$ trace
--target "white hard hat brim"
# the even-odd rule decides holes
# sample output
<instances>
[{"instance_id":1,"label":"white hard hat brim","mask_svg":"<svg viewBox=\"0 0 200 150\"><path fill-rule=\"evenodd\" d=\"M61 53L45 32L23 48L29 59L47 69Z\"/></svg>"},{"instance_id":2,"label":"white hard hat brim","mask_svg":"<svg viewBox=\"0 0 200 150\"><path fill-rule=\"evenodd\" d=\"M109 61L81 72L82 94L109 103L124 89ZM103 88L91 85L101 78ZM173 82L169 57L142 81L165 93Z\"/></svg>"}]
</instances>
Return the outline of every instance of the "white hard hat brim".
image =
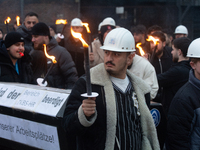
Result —
<instances>
[{"instance_id":1,"label":"white hard hat brim","mask_svg":"<svg viewBox=\"0 0 200 150\"><path fill-rule=\"evenodd\" d=\"M134 52L137 50L133 49L117 49L112 47L106 46L101 46L100 48L104 50L112 51L117 52Z\"/></svg>"}]
</instances>

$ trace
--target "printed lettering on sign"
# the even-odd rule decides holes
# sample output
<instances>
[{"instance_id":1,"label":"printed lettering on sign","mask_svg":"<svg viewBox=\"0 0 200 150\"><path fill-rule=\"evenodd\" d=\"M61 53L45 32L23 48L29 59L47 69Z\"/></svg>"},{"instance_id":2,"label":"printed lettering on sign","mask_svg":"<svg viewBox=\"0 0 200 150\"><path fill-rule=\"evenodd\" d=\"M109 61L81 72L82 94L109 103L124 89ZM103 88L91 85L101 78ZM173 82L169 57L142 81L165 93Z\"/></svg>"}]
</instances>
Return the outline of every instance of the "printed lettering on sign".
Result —
<instances>
[{"instance_id":1,"label":"printed lettering on sign","mask_svg":"<svg viewBox=\"0 0 200 150\"><path fill-rule=\"evenodd\" d=\"M37 106L40 102L44 95L45 95L46 91L33 89L27 89L26 87L26 89L18 99L16 103L14 104L14 108L22 109L23 110L34 111Z\"/></svg>"},{"instance_id":2,"label":"printed lettering on sign","mask_svg":"<svg viewBox=\"0 0 200 150\"><path fill-rule=\"evenodd\" d=\"M69 94L61 93L51 92L47 92L43 98L42 99L40 103L37 107L35 111L42 114L47 114L51 116L56 116L58 112L61 108L66 100L68 98Z\"/></svg>"},{"instance_id":3,"label":"printed lettering on sign","mask_svg":"<svg viewBox=\"0 0 200 150\"><path fill-rule=\"evenodd\" d=\"M1 95L0 98L0 105L3 106L8 107L12 107L17 100L21 95L22 93L25 89L24 87L19 87L11 85L4 85L0 90Z\"/></svg>"},{"instance_id":4,"label":"printed lettering on sign","mask_svg":"<svg viewBox=\"0 0 200 150\"><path fill-rule=\"evenodd\" d=\"M0 114L0 137L6 139L21 143L27 145L41 149L50 150L55 150L60 149L57 131L57 128L52 126L46 125L41 123L37 123L32 121L27 120L6 115Z\"/></svg>"}]
</instances>

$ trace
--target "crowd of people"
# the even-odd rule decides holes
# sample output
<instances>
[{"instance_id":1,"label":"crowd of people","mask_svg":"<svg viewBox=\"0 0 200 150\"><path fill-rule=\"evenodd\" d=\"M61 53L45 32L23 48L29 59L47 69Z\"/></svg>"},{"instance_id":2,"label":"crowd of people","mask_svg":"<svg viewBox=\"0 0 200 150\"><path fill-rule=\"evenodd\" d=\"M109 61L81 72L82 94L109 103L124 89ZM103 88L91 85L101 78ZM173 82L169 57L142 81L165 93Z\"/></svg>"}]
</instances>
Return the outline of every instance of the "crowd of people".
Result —
<instances>
[{"instance_id":1,"label":"crowd of people","mask_svg":"<svg viewBox=\"0 0 200 150\"><path fill-rule=\"evenodd\" d=\"M81 41L70 34L66 42L58 36L56 28L39 21L38 14L31 12L25 15L24 23L11 32L4 36L0 28L0 82L15 82L31 84L38 84L37 79L46 77L47 82L49 87L65 89L72 89L68 99L63 118L63 128L65 129L68 141L68 148L82 150L101 150L105 149L112 150L137 150L155 150L164 149L168 150L187 149L195 150L200 148L199 140L200 140L199 114L200 100L200 51L198 48L200 45L200 38L193 40L188 38L188 29L183 25L179 25L174 31L174 35L170 34L157 25L152 26L147 29L144 25L136 25L130 30L117 26L115 20L110 17L105 18L99 25L98 30L98 35L92 42L86 31L80 18L74 18L71 22L71 28L74 32L81 33L84 39L89 42L88 50L92 91L98 93L98 96L92 96L84 97L80 95L87 92L86 81L83 46ZM167 123L163 128L164 143L159 141L153 119L149 110L150 103L161 103ZM52 56L55 56L56 63L45 56L44 49L44 44L46 45L47 53ZM156 43L152 40L146 40L151 36L158 41ZM140 47L136 47L140 42Z\"/></svg>"}]
</instances>

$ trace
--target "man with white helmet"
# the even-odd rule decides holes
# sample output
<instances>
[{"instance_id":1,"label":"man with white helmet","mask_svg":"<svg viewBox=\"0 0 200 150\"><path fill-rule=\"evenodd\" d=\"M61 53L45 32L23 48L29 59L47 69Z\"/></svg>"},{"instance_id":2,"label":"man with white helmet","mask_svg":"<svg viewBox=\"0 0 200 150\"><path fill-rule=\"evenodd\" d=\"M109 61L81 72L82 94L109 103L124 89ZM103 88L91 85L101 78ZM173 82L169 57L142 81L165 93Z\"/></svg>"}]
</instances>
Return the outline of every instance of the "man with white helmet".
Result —
<instances>
[{"instance_id":1,"label":"man with white helmet","mask_svg":"<svg viewBox=\"0 0 200 150\"><path fill-rule=\"evenodd\" d=\"M83 49L81 49L82 45L81 41L79 39L75 38L70 34L69 38L66 41L65 47L69 52L71 55L74 62L75 63L78 74L78 77L82 76L85 73L84 68L84 56L83 52L84 53ZM84 37L83 30L84 32L84 29L82 23L82 21L78 18L74 18L71 22L71 28L72 28L74 32L82 33Z\"/></svg>"},{"instance_id":2,"label":"man with white helmet","mask_svg":"<svg viewBox=\"0 0 200 150\"><path fill-rule=\"evenodd\" d=\"M200 48L199 50L200 44L200 38L193 40L192 42L189 46L187 54L188 55L186 56L191 58L190 64L192 68L190 71L189 75L189 79L187 83L179 89L179 90L176 94L171 103L168 115L168 122L167 126L168 140L169 148L172 149L176 149L187 150L185 149L195 150L200 149L200 142L199 144L200 138L200 129L199 125L200 121L200 87Z\"/></svg>"},{"instance_id":3,"label":"man with white helmet","mask_svg":"<svg viewBox=\"0 0 200 150\"><path fill-rule=\"evenodd\" d=\"M104 62L104 53L102 49L99 48L103 45L104 40L106 36L110 31L116 27L116 25L114 19L110 17L105 18L99 25L99 29L97 30L100 30L98 34L98 38L97 38L93 41L91 45L92 47L92 51L91 53L91 48L89 48L90 67L93 67L99 64Z\"/></svg>"},{"instance_id":4,"label":"man with white helmet","mask_svg":"<svg viewBox=\"0 0 200 150\"><path fill-rule=\"evenodd\" d=\"M80 78L72 90L67 103L63 119L64 119L64 127L68 135L77 135L77 149L80 150L84 149L91 150L99 149L100 150L106 149L107 150L125 149L130 150L134 149L147 150L153 150L160 149L157 137L155 126L152 117L146 104L144 99L150 98L149 94L150 90L149 86L141 79L132 74L127 68L132 62L135 54L135 43L132 34L127 30L123 28L116 28L109 32L105 39L104 44L101 48L104 50L104 63L97 65L90 70L91 76L92 89L100 95L97 97L91 97L86 99L80 96L81 94L86 92L86 82L84 78Z\"/></svg>"},{"instance_id":5,"label":"man with white helmet","mask_svg":"<svg viewBox=\"0 0 200 150\"><path fill-rule=\"evenodd\" d=\"M187 28L183 25L180 25L176 27L175 32L174 31L175 37L176 39L182 37L187 37L188 36L188 32Z\"/></svg>"}]
</instances>

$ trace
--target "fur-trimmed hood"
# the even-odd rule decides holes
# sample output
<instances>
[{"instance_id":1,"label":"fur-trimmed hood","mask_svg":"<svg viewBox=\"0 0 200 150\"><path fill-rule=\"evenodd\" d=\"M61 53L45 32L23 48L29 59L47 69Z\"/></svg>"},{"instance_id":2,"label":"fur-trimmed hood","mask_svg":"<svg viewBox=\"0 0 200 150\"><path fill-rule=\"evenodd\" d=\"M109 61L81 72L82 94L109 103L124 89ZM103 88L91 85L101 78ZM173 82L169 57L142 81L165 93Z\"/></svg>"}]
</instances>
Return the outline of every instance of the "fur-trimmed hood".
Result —
<instances>
[{"instance_id":1,"label":"fur-trimmed hood","mask_svg":"<svg viewBox=\"0 0 200 150\"><path fill-rule=\"evenodd\" d=\"M94 67L90 70L91 74L91 83L94 84L99 85L104 87L106 103L107 121L106 141L105 146L105 150L109 150L114 149L115 138L116 132L117 119L117 115L115 101L115 96L114 91L111 80L110 81L109 75L105 69L104 65L103 63ZM142 140L142 149L145 150L158 150L160 149L157 137L155 126L152 117L148 108L146 104L144 94L149 93L151 89L150 88L142 79L136 76L129 71L127 69L127 74L130 78L138 98L140 114L141 114L141 122L143 139Z\"/></svg>"}]
</instances>

